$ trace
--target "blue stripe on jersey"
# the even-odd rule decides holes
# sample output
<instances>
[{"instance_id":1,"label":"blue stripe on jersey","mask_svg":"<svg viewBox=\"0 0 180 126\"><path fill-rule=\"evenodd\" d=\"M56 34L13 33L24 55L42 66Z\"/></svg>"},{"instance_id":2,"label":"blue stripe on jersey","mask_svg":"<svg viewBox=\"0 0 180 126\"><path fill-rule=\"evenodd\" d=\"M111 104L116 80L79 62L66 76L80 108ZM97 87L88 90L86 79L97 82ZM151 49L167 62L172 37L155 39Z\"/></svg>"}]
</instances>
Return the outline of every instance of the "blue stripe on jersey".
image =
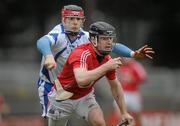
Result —
<instances>
[{"instance_id":1,"label":"blue stripe on jersey","mask_svg":"<svg viewBox=\"0 0 180 126\"><path fill-rule=\"evenodd\" d=\"M64 27L61 23L61 30L62 32L60 33L65 33L64 28Z\"/></svg>"},{"instance_id":2,"label":"blue stripe on jersey","mask_svg":"<svg viewBox=\"0 0 180 126\"><path fill-rule=\"evenodd\" d=\"M56 44L58 35L58 33L51 33L50 36L52 36L55 41L55 45Z\"/></svg>"},{"instance_id":3,"label":"blue stripe on jersey","mask_svg":"<svg viewBox=\"0 0 180 126\"><path fill-rule=\"evenodd\" d=\"M48 94L51 90L53 86L51 83L45 82L44 89L45 87L44 92L44 101L45 109L45 113L47 113L47 110L49 102L48 98Z\"/></svg>"},{"instance_id":4,"label":"blue stripe on jersey","mask_svg":"<svg viewBox=\"0 0 180 126\"><path fill-rule=\"evenodd\" d=\"M68 48L67 47L63 48L60 52L57 53L55 57L55 61L57 61L57 59L59 56L60 55Z\"/></svg>"},{"instance_id":5,"label":"blue stripe on jersey","mask_svg":"<svg viewBox=\"0 0 180 126\"><path fill-rule=\"evenodd\" d=\"M85 35L85 33L81 31L79 34L80 36Z\"/></svg>"},{"instance_id":6,"label":"blue stripe on jersey","mask_svg":"<svg viewBox=\"0 0 180 126\"><path fill-rule=\"evenodd\" d=\"M43 66L42 71L42 72L50 82L51 82L48 70L44 67L46 66Z\"/></svg>"},{"instance_id":7,"label":"blue stripe on jersey","mask_svg":"<svg viewBox=\"0 0 180 126\"><path fill-rule=\"evenodd\" d=\"M86 33L80 32L74 40L71 40L67 34L67 36L71 44L75 42L76 40L81 38L82 35L86 35L84 34Z\"/></svg>"},{"instance_id":8,"label":"blue stripe on jersey","mask_svg":"<svg viewBox=\"0 0 180 126\"><path fill-rule=\"evenodd\" d=\"M38 88L41 84L42 82L43 81L39 78L37 82Z\"/></svg>"}]
</instances>

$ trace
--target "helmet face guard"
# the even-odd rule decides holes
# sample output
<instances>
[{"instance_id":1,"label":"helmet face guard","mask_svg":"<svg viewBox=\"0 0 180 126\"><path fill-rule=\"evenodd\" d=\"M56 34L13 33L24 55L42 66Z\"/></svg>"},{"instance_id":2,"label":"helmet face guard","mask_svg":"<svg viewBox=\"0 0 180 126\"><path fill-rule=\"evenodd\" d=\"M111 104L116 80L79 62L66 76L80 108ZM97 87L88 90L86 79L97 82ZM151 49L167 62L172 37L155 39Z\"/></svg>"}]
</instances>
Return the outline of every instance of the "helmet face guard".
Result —
<instances>
[{"instance_id":1,"label":"helmet face guard","mask_svg":"<svg viewBox=\"0 0 180 126\"><path fill-rule=\"evenodd\" d=\"M115 28L111 25L107 23L103 22L95 22L97 23L92 23L94 24L90 25L90 31L89 29L90 36L91 36L97 37L97 41L98 43L99 39L100 36L107 37L115 38L116 36L115 32ZM98 47L96 47L97 51L103 55L105 55L109 54L112 50L113 49L109 50L98 49Z\"/></svg>"}]
</instances>

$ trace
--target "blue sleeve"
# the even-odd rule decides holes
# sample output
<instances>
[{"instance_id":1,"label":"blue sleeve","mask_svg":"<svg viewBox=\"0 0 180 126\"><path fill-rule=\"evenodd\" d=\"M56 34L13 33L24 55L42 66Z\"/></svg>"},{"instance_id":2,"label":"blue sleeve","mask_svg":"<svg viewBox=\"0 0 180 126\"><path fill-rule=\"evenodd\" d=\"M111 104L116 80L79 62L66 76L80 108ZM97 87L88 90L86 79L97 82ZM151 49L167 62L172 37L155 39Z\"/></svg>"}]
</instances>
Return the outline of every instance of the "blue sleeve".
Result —
<instances>
[{"instance_id":1,"label":"blue sleeve","mask_svg":"<svg viewBox=\"0 0 180 126\"><path fill-rule=\"evenodd\" d=\"M124 57L131 57L131 52L134 50L132 50L126 46L122 44L118 43L113 43L113 47L112 52Z\"/></svg>"},{"instance_id":2,"label":"blue sleeve","mask_svg":"<svg viewBox=\"0 0 180 126\"><path fill-rule=\"evenodd\" d=\"M38 50L42 53L43 56L45 56L49 54L52 54L51 49L51 43L48 37L46 36L44 36L40 38L37 42L37 46Z\"/></svg>"}]
</instances>

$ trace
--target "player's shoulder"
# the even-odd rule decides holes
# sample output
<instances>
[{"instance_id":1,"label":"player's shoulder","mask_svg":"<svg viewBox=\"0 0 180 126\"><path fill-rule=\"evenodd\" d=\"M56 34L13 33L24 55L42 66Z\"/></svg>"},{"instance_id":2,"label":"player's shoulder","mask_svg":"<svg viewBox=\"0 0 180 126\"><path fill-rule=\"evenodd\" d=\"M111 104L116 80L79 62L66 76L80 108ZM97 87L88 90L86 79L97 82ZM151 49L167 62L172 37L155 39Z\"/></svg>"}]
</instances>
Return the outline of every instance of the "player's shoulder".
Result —
<instances>
[{"instance_id":1,"label":"player's shoulder","mask_svg":"<svg viewBox=\"0 0 180 126\"><path fill-rule=\"evenodd\" d=\"M64 26L61 24L57 24L57 25L53 27L53 29L49 32L52 33L64 33Z\"/></svg>"},{"instance_id":2,"label":"player's shoulder","mask_svg":"<svg viewBox=\"0 0 180 126\"><path fill-rule=\"evenodd\" d=\"M75 55L79 55L79 56L85 53L86 55L86 53L89 54L91 53L90 44L91 43L85 43L87 44L83 44L73 50L71 54L75 56Z\"/></svg>"},{"instance_id":3,"label":"player's shoulder","mask_svg":"<svg viewBox=\"0 0 180 126\"><path fill-rule=\"evenodd\" d=\"M83 44L73 50L76 51L83 52L85 50L89 50L89 47L90 43L87 43Z\"/></svg>"},{"instance_id":4,"label":"player's shoulder","mask_svg":"<svg viewBox=\"0 0 180 126\"><path fill-rule=\"evenodd\" d=\"M84 34L89 37L89 32L85 31L84 30Z\"/></svg>"},{"instance_id":5,"label":"player's shoulder","mask_svg":"<svg viewBox=\"0 0 180 126\"><path fill-rule=\"evenodd\" d=\"M89 39L89 32L85 31L84 29L80 28L81 35L84 36L88 37Z\"/></svg>"}]
</instances>

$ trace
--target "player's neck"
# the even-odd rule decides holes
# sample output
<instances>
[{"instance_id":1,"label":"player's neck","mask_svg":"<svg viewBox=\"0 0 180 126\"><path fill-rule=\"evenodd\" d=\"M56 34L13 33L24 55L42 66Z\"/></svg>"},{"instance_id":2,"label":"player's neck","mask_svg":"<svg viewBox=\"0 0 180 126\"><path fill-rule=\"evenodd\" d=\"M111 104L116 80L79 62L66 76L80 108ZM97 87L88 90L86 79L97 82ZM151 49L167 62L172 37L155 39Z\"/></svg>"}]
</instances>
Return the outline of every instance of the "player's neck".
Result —
<instances>
[{"instance_id":1,"label":"player's neck","mask_svg":"<svg viewBox=\"0 0 180 126\"><path fill-rule=\"evenodd\" d=\"M104 55L102 55L93 45L93 48L96 54L97 55L101 57L101 56L104 57Z\"/></svg>"},{"instance_id":2,"label":"player's neck","mask_svg":"<svg viewBox=\"0 0 180 126\"><path fill-rule=\"evenodd\" d=\"M72 41L73 41L78 37L75 35L67 35L69 40Z\"/></svg>"}]
</instances>

